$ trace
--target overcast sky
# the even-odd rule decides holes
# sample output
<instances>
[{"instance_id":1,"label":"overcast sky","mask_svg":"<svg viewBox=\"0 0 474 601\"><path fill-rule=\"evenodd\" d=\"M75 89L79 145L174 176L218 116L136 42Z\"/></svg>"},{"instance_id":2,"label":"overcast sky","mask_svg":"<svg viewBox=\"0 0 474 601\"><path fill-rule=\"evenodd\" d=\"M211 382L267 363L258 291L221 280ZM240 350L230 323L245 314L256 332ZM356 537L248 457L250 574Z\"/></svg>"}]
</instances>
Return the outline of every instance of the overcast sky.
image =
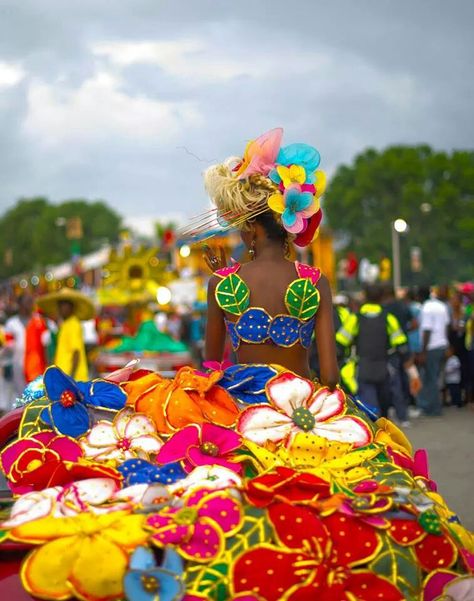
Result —
<instances>
[{"instance_id":1,"label":"overcast sky","mask_svg":"<svg viewBox=\"0 0 474 601\"><path fill-rule=\"evenodd\" d=\"M0 212L21 196L48 195L53 201L76 197L103 198L125 216L154 219L175 212L192 215L206 205L200 174L208 163L242 152L247 140L275 126L284 126L286 142L303 141L316 145L322 154L322 167L330 172L368 146L382 148L391 144L425 142L443 150L474 146L473 0L167 0L0 0Z\"/></svg>"}]
</instances>

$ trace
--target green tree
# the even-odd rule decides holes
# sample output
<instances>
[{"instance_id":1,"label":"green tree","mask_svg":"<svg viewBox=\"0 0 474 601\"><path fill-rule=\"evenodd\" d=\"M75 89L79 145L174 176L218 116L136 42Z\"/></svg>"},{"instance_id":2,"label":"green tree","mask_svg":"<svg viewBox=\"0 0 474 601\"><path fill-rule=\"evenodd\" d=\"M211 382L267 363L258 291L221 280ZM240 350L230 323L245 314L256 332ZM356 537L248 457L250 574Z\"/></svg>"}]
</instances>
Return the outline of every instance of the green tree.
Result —
<instances>
[{"instance_id":1,"label":"green tree","mask_svg":"<svg viewBox=\"0 0 474 601\"><path fill-rule=\"evenodd\" d=\"M330 226L348 239L348 248L376 262L384 255L391 255L391 223L398 217L405 219L409 225L409 231L401 240L403 278L404 284L416 281L438 282L472 278L472 259L474 255L474 151L437 152L424 144L416 147L400 146L390 147L381 152L370 148L355 158L351 166L340 166L331 181L325 196L325 211ZM416 245L422 249L423 273L416 278L410 273L409 248Z\"/></svg>"},{"instance_id":2,"label":"green tree","mask_svg":"<svg viewBox=\"0 0 474 601\"><path fill-rule=\"evenodd\" d=\"M122 218L102 201L89 202L82 199L64 201L59 204L53 204L43 197L21 199L0 218L0 277L8 277L19 273L42 269L46 266L60 263L71 257L73 242L67 236L67 221L72 218L79 218L82 225L82 237L79 242L81 255L96 250L104 243L114 243L118 241Z\"/></svg>"}]
</instances>

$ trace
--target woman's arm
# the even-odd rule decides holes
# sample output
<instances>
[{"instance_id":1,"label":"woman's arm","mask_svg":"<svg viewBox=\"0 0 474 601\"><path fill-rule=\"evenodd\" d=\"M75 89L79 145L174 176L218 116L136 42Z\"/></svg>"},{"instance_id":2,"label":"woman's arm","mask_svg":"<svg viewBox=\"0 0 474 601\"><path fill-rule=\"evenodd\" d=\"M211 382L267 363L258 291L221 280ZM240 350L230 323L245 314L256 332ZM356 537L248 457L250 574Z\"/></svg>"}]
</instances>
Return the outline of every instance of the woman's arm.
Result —
<instances>
[{"instance_id":1,"label":"woman's arm","mask_svg":"<svg viewBox=\"0 0 474 601\"><path fill-rule=\"evenodd\" d=\"M332 298L330 287L326 276L321 276L317 286L320 293L320 305L316 315L315 328L315 333L320 364L320 378L322 384L332 389L336 386L339 381L339 371L336 356L335 334L334 330Z\"/></svg>"},{"instance_id":2,"label":"woman's arm","mask_svg":"<svg viewBox=\"0 0 474 601\"><path fill-rule=\"evenodd\" d=\"M217 303L215 296L215 290L219 280L216 276L212 276L209 281L207 296L207 319L205 341L205 359L208 361L216 361L221 362L223 358L226 331L223 312Z\"/></svg>"}]
</instances>

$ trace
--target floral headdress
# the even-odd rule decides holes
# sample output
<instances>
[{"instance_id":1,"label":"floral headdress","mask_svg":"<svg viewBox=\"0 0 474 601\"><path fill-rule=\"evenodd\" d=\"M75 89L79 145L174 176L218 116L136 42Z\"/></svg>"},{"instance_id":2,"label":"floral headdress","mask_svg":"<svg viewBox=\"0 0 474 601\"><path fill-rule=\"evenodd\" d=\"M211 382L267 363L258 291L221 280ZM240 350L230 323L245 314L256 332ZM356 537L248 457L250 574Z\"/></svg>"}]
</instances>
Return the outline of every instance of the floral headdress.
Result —
<instances>
[{"instance_id":1,"label":"floral headdress","mask_svg":"<svg viewBox=\"0 0 474 601\"><path fill-rule=\"evenodd\" d=\"M306 246L315 239L322 216L319 200L326 187L326 180L324 172L318 169L321 154L313 147L302 143L296 143L281 147L283 128L276 128L249 142L245 150L243 158L229 159L226 163L210 167L205 174L206 187L215 206L209 211L196 217L181 233L181 236L202 239L212 236L216 230L225 230L236 227L245 227L245 223L260 214L272 210L278 218L285 230L295 236L294 243L299 246Z\"/></svg>"}]
</instances>

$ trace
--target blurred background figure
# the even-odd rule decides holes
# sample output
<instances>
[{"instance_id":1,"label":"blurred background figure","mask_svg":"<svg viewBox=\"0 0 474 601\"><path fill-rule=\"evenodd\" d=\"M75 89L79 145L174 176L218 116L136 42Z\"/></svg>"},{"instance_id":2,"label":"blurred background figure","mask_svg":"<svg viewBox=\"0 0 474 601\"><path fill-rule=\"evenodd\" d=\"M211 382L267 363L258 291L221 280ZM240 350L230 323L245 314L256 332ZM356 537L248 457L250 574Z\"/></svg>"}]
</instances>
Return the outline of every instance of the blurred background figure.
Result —
<instances>
[{"instance_id":1,"label":"blurred background figure","mask_svg":"<svg viewBox=\"0 0 474 601\"><path fill-rule=\"evenodd\" d=\"M365 302L357 312L349 315L336 334L336 342L343 347L348 348L354 345L357 357L357 375L358 393L361 399L380 410L382 416L387 417L390 404L393 404L398 421L403 425L408 425L407 408L407 403L401 394L393 395L393 382L395 376L389 368L390 355L400 352L404 359L407 352L407 339L396 317L382 306L383 290L381 286L377 284L368 285L365 292Z\"/></svg>"},{"instance_id":2,"label":"blurred background figure","mask_svg":"<svg viewBox=\"0 0 474 601\"><path fill-rule=\"evenodd\" d=\"M423 302L420 315L420 327L422 347L418 362L422 365L422 388L419 395L419 404L425 415L432 416L438 416L442 414L442 408L440 390L440 379L445 355L448 345L448 334L451 321L447 304L438 298L431 295L430 287L420 287L420 297Z\"/></svg>"},{"instance_id":3,"label":"blurred background figure","mask_svg":"<svg viewBox=\"0 0 474 601\"><path fill-rule=\"evenodd\" d=\"M75 290L63 289L58 292L46 295L38 299L38 305L46 314L56 318L59 323L57 342L54 363L70 376L79 381L85 381L89 379L89 373L83 332L81 321L86 321L92 319L95 313L94 306L88 297Z\"/></svg>"},{"instance_id":4,"label":"blurred background figure","mask_svg":"<svg viewBox=\"0 0 474 601\"><path fill-rule=\"evenodd\" d=\"M444 373L444 378L449 394L451 405L461 408L463 404L461 393L461 363L458 356L455 353L454 346L450 345L447 352L447 358Z\"/></svg>"},{"instance_id":5,"label":"blurred background figure","mask_svg":"<svg viewBox=\"0 0 474 601\"><path fill-rule=\"evenodd\" d=\"M8 319L5 324L6 343L11 353L11 359L13 390L14 396L21 396L26 384L25 371L26 330L27 327L32 317L34 305L33 297L29 294L23 294L18 299L18 309L17 313Z\"/></svg>"}]
</instances>

